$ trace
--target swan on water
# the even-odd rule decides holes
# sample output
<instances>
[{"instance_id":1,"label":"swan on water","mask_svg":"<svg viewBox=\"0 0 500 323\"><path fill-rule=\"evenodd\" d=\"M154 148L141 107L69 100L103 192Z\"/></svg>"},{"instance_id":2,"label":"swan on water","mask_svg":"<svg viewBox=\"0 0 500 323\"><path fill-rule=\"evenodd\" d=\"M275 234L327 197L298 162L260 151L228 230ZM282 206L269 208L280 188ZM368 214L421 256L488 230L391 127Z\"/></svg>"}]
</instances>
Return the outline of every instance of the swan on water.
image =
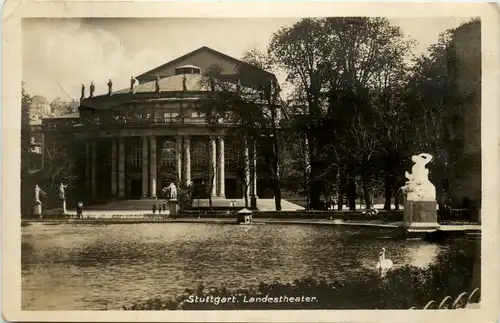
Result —
<instances>
[{"instance_id":1,"label":"swan on water","mask_svg":"<svg viewBox=\"0 0 500 323\"><path fill-rule=\"evenodd\" d=\"M386 251L385 246L379 254L379 260L377 264L376 265L377 270L378 268L379 273L384 274L393 267L393 263L392 260L388 259L386 259L385 255Z\"/></svg>"}]
</instances>

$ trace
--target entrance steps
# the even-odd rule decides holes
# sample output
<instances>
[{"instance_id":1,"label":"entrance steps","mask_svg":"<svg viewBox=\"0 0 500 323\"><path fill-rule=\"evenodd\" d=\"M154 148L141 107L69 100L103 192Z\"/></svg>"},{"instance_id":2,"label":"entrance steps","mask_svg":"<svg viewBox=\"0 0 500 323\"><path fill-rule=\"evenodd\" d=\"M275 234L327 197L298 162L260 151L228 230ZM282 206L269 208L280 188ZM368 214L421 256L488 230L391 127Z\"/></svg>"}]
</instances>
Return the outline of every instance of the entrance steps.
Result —
<instances>
[{"instance_id":1,"label":"entrance steps","mask_svg":"<svg viewBox=\"0 0 500 323\"><path fill-rule=\"evenodd\" d=\"M152 205L156 205L156 210L161 203L163 205L166 201L162 199L136 199L132 200L124 200L107 202L98 204L85 206L83 207L84 211L116 211L116 213L132 211L133 212L145 212L152 213ZM213 198L212 202L213 208L226 209L231 208L231 202L234 201L236 208L242 208L245 204L244 199L233 199ZM262 211L275 211L275 203L274 199L257 199L257 208ZM303 210L303 207L283 199L281 201L282 211L290 211ZM200 208L209 208L209 199L194 199L191 206L195 209ZM250 203L250 198L248 202Z\"/></svg>"}]
</instances>

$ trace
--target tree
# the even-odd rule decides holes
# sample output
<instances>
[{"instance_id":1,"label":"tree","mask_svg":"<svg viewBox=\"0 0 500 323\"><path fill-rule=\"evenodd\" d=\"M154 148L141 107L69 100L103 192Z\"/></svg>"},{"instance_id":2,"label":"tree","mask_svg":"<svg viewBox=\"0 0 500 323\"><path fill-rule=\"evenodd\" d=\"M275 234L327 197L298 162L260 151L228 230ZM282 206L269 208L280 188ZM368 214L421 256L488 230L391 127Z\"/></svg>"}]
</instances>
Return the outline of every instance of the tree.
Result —
<instances>
[{"instance_id":1,"label":"tree","mask_svg":"<svg viewBox=\"0 0 500 323\"><path fill-rule=\"evenodd\" d=\"M24 90L24 82L21 82L21 89L22 93L21 102L21 170L21 210L22 214L26 213L28 208L32 206L32 199L29 197L30 191L29 191L31 184L29 180L30 153L32 149L31 139L30 116L30 109L32 97Z\"/></svg>"},{"instance_id":2,"label":"tree","mask_svg":"<svg viewBox=\"0 0 500 323\"><path fill-rule=\"evenodd\" d=\"M76 165L74 158L69 153L67 147L55 143L49 147L44 147L44 166L42 172L44 186L49 188L52 193L48 193L48 197L51 201L55 201L57 197L56 193L60 183L64 183L70 189L74 188L77 182L78 176L75 175Z\"/></svg>"},{"instance_id":3,"label":"tree","mask_svg":"<svg viewBox=\"0 0 500 323\"><path fill-rule=\"evenodd\" d=\"M21 168L22 172L26 173L29 168L29 154L32 149L31 139L30 116L30 109L32 98L24 89L24 82L22 82L22 86L21 111Z\"/></svg>"},{"instance_id":4,"label":"tree","mask_svg":"<svg viewBox=\"0 0 500 323\"><path fill-rule=\"evenodd\" d=\"M208 160L205 163L205 170L208 175L208 196L210 211L212 211L213 207L213 198L215 191L217 176L217 169L220 164L221 159L219 158L221 157L211 145L212 142L203 142L203 152L202 152L205 156L209 156ZM202 186L201 189L205 191L205 186ZM200 191L198 191L198 196L202 195Z\"/></svg>"},{"instance_id":5,"label":"tree","mask_svg":"<svg viewBox=\"0 0 500 323\"><path fill-rule=\"evenodd\" d=\"M266 164L270 172L270 180L275 199L276 210L281 210L281 186L280 163L280 140L279 111L282 107L279 93L280 89L274 76L253 65L248 64L240 67L239 71L229 79L216 70L207 71L202 80L204 86L211 89L199 107L204 116L207 123L214 125L222 123L236 125L226 130L234 137L239 138L244 142L258 142Z\"/></svg>"},{"instance_id":6,"label":"tree","mask_svg":"<svg viewBox=\"0 0 500 323\"><path fill-rule=\"evenodd\" d=\"M410 149L414 151L423 150L430 152L435 158L431 175L436 186L438 194L452 188L451 182L455 182L452 186L458 186L456 180L465 174L474 172L477 179L473 185L471 177L468 181L467 187L480 186L480 146L480 124L479 120L481 79L480 21L473 20L455 29L448 30L441 35L438 43L431 46L426 54L417 59L408 82L408 105L410 109L409 113L416 127L412 140L416 144ZM468 140L477 147L475 154L467 154L465 149ZM477 188L475 193L471 193L476 201L480 201L480 189ZM453 202L459 207L459 201ZM444 202L439 198L441 206Z\"/></svg>"},{"instance_id":7,"label":"tree","mask_svg":"<svg viewBox=\"0 0 500 323\"><path fill-rule=\"evenodd\" d=\"M272 37L268 50L275 64L287 72L287 81L295 85L295 99L302 101L307 108L305 112L307 126L305 130L309 148L310 178L310 200L312 208L319 207L319 198L324 186L325 169L330 169L323 159L324 137L334 140L333 136L325 136L326 128L331 134L332 124L338 125L339 121L335 118L328 118L328 128L325 127L325 115L329 113L339 115L338 110L343 110L342 114L352 117L357 114L369 113L372 106L370 100L372 91L377 85L376 74L388 66L387 62L407 54L412 44L405 40L400 29L391 25L387 19L379 18L338 18L312 19L306 18L291 27L284 27ZM352 167L358 161L347 162L346 173L350 179L350 193L355 192L353 188L356 169ZM364 120L371 121L366 116Z\"/></svg>"}]
</instances>

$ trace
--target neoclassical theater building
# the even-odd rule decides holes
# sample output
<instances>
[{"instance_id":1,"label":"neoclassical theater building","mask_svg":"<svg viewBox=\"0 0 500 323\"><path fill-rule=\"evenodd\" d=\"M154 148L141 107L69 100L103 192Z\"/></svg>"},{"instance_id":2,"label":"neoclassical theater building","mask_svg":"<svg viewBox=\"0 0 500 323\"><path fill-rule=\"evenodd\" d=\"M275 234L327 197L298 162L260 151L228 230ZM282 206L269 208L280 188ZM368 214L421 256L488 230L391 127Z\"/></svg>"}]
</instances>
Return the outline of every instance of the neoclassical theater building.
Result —
<instances>
[{"instance_id":1,"label":"neoclassical theater building","mask_svg":"<svg viewBox=\"0 0 500 323\"><path fill-rule=\"evenodd\" d=\"M197 108L200 100L210 89L201 81L208 69L217 68L220 74L243 85L257 82L263 84L277 84L275 75L207 47L202 47L131 79L130 88L114 90L110 79L107 94L94 96L95 84L83 86L79 113L59 118L43 119L43 139L44 149L64 149L75 159L76 188L72 194L85 197L89 200L156 198L162 189L172 183L192 183L195 197L206 198L210 195L217 198L243 198L242 176L246 176L249 187L248 192L250 196L273 197L267 182L266 168L257 161L256 154L247 155L245 171L241 174L241 154L255 149L228 135L226 130L229 125L209 125ZM105 87L106 79L99 87Z\"/></svg>"}]
</instances>

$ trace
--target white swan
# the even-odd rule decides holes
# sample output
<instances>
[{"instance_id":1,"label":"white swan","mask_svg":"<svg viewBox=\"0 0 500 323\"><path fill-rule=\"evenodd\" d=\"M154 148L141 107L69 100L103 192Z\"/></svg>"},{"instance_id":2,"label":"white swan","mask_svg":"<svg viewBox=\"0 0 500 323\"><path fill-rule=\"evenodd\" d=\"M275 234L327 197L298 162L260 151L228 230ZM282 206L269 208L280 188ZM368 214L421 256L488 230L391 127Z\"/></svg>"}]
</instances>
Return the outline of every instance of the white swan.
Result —
<instances>
[{"instance_id":1,"label":"white swan","mask_svg":"<svg viewBox=\"0 0 500 323\"><path fill-rule=\"evenodd\" d=\"M388 271L393 267L393 263L392 260L388 259L386 259L385 254L386 251L385 246L379 254L379 260L376 265L377 271L378 269L379 274L384 274Z\"/></svg>"}]
</instances>

